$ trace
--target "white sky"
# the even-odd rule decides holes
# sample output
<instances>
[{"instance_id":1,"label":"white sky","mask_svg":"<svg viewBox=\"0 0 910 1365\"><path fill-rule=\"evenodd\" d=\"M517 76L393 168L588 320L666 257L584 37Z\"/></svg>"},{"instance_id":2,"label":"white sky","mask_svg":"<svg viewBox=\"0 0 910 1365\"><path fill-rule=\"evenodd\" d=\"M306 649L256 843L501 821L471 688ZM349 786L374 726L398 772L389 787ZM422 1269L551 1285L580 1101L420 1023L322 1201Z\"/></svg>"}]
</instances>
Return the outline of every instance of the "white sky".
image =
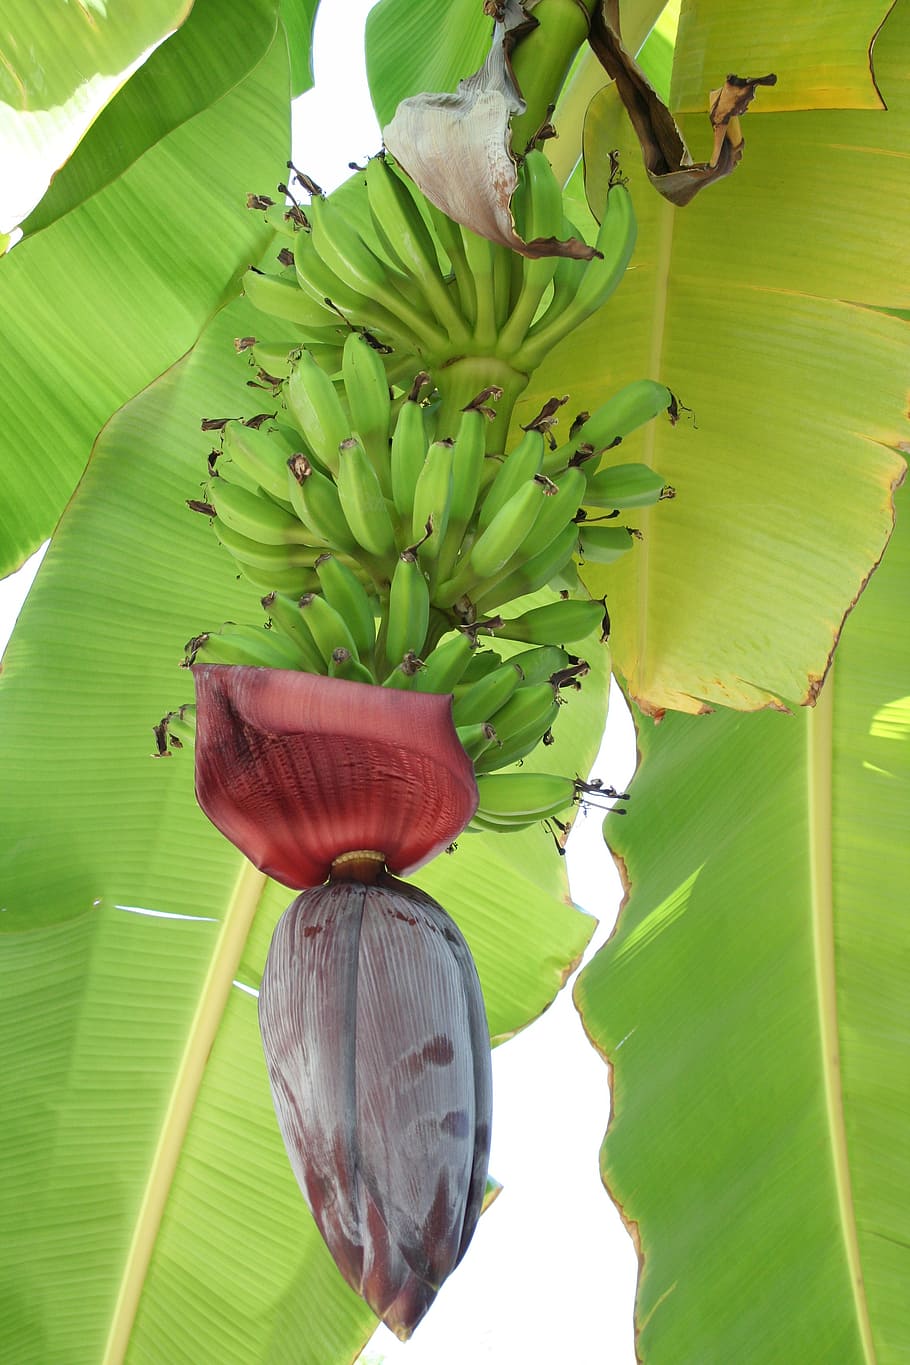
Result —
<instances>
[{"instance_id":1,"label":"white sky","mask_svg":"<svg viewBox=\"0 0 910 1365\"><path fill-rule=\"evenodd\" d=\"M607 1070L587 1041L571 1001L571 984L537 1023L494 1053L494 1123L491 1173L505 1188L482 1220L468 1253L409 1344L403 1345L381 1326L364 1353L364 1361L406 1362L410 1365L464 1365L467 1361L517 1365L550 1365L570 1361L635 1365L632 1316L637 1265L632 1246L598 1177L598 1152L609 1114ZM373 0L322 0L316 29L316 87L295 104L294 161L328 190L346 176L348 163L378 151L381 140L369 100L358 35ZM579 817L569 847L569 870L574 900L601 921L593 945L602 944L612 928L621 895L620 882L602 841L599 816ZM629 783L635 766L635 736L620 694L614 689L610 719L595 774L621 790ZM0 586L0 649L4 646L41 555Z\"/></svg>"}]
</instances>

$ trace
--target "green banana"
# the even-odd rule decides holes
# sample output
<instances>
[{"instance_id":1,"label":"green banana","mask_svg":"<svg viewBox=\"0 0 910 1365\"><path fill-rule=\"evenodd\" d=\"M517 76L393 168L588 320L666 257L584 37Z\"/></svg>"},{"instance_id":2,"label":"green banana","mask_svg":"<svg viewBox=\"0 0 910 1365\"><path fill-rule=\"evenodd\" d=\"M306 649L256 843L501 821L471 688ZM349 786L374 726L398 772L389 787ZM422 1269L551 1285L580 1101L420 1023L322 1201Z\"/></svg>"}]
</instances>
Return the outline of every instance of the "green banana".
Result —
<instances>
[{"instance_id":1,"label":"green banana","mask_svg":"<svg viewBox=\"0 0 910 1365\"><path fill-rule=\"evenodd\" d=\"M389 667L396 667L409 652L419 656L423 648L428 628L430 603L428 584L414 551L408 550L400 555L392 577L386 622L385 651Z\"/></svg>"},{"instance_id":2,"label":"green banana","mask_svg":"<svg viewBox=\"0 0 910 1365\"><path fill-rule=\"evenodd\" d=\"M391 413L391 398L386 371L379 353L362 335L352 331L345 342L342 359L342 373L352 426L368 455L385 494L391 495L389 432Z\"/></svg>"},{"instance_id":3,"label":"green banana","mask_svg":"<svg viewBox=\"0 0 910 1365\"><path fill-rule=\"evenodd\" d=\"M378 477L360 441L354 436L341 443L339 450L339 464L336 479L339 500L350 531L357 543L369 554L390 565L394 563L396 554L395 531Z\"/></svg>"},{"instance_id":4,"label":"green banana","mask_svg":"<svg viewBox=\"0 0 910 1365\"><path fill-rule=\"evenodd\" d=\"M518 445L509 453L495 474L478 510L477 531L482 533L517 490L539 473L543 462L545 446L544 438L540 431L532 429L525 433Z\"/></svg>"},{"instance_id":5,"label":"green banana","mask_svg":"<svg viewBox=\"0 0 910 1365\"><path fill-rule=\"evenodd\" d=\"M399 409L391 442L390 457L390 477L392 497L398 516L403 519L411 517L414 504L414 496L417 480L423 467L427 452L427 439L424 416L424 409L417 397L428 377L422 372L415 379L413 386Z\"/></svg>"},{"instance_id":6,"label":"green banana","mask_svg":"<svg viewBox=\"0 0 910 1365\"><path fill-rule=\"evenodd\" d=\"M422 663L413 652L405 655L403 659L382 682L382 686L400 690L410 690L416 688L416 680L422 669Z\"/></svg>"},{"instance_id":7,"label":"green banana","mask_svg":"<svg viewBox=\"0 0 910 1365\"><path fill-rule=\"evenodd\" d=\"M323 674L327 671L324 657L318 648L311 632L303 617L298 602L285 595L272 591L261 599L261 605L270 619L297 648L302 661L299 666L309 673Z\"/></svg>"},{"instance_id":8,"label":"green banana","mask_svg":"<svg viewBox=\"0 0 910 1365\"><path fill-rule=\"evenodd\" d=\"M553 277L553 287L552 296L540 322L553 323L560 316L574 299L589 262L571 257L559 257ZM584 240L584 236L571 220L564 217L562 223L561 234L564 239L574 237L579 240Z\"/></svg>"},{"instance_id":9,"label":"green banana","mask_svg":"<svg viewBox=\"0 0 910 1365\"><path fill-rule=\"evenodd\" d=\"M445 636L428 655L414 686L417 691L443 694L452 692L464 676L476 647L468 633L458 631L453 635Z\"/></svg>"},{"instance_id":10,"label":"green banana","mask_svg":"<svg viewBox=\"0 0 910 1365\"><path fill-rule=\"evenodd\" d=\"M439 558L438 576L441 581L453 576L465 533L472 519L478 499L485 460L486 432L489 418L479 405L479 399L463 410L452 454L452 487L446 536Z\"/></svg>"},{"instance_id":11,"label":"green banana","mask_svg":"<svg viewBox=\"0 0 910 1365\"><path fill-rule=\"evenodd\" d=\"M352 429L351 420L332 381L307 350L303 348L299 359L288 380L285 393L288 409L294 424L304 437L310 453L322 469L337 477L340 444L350 437Z\"/></svg>"},{"instance_id":12,"label":"green banana","mask_svg":"<svg viewBox=\"0 0 910 1365\"><path fill-rule=\"evenodd\" d=\"M542 645L511 655L509 662L521 669L524 679L524 684L528 685L550 680L555 675L571 667L574 656L569 655L566 651L556 646Z\"/></svg>"},{"instance_id":13,"label":"green banana","mask_svg":"<svg viewBox=\"0 0 910 1365\"><path fill-rule=\"evenodd\" d=\"M476 647L473 652L463 674L460 687L455 689L458 695L469 686L497 668L504 662L503 657L495 650Z\"/></svg>"},{"instance_id":14,"label":"green banana","mask_svg":"<svg viewBox=\"0 0 910 1365\"><path fill-rule=\"evenodd\" d=\"M415 484L410 529L413 544L421 543L421 559L433 573L446 536L453 488L453 441L449 438L431 444ZM426 536L428 523L431 529L430 534Z\"/></svg>"},{"instance_id":15,"label":"green banana","mask_svg":"<svg viewBox=\"0 0 910 1365\"><path fill-rule=\"evenodd\" d=\"M577 801L577 788L574 779L553 774L532 773L523 771L519 773L500 773L483 775L478 778L479 803L477 813L481 819L506 829L525 828L539 821L559 815Z\"/></svg>"},{"instance_id":16,"label":"green banana","mask_svg":"<svg viewBox=\"0 0 910 1365\"><path fill-rule=\"evenodd\" d=\"M328 554L319 557L314 564L323 596L345 621L355 641L358 658L366 663L372 659L376 636L376 624L374 612L374 604L355 573L335 556Z\"/></svg>"},{"instance_id":17,"label":"green banana","mask_svg":"<svg viewBox=\"0 0 910 1365\"><path fill-rule=\"evenodd\" d=\"M342 646L334 650L329 665L329 676L367 684L375 684L376 680L369 668L358 660L350 651Z\"/></svg>"},{"instance_id":18,"label":"green banana","mask_svg":"<svg viewBox=\"0 0 910 1365\"><path fill-rule=\"evenodd\" d=\"M498 574L512 558L520 546L532 537L549 489L554 487L548 480L537 475L522 484L495 515L474 543L467 557L467 571L475 581L483 583ZM462 595L456 591L455 597Z\"/></svg>"},{"instance_id":19,"label":"green banana","mask_svg":"<svg viewBox=\"0 0 910 1365\"><path fill-rule=\"evenodd\" d=\"M671 408L673 396L666 386L646 379L631 382L616 393L583 422L575 433L574 443L591 445L597 452L613 447L640 427Z\"/></svg>"},{"instance_id":20,"label":"green banana","mask_svg":"<svg viewBox=\"0 0 910 1365\"><path fill-rule=\"evenodd\" d=\"M197 662L241 665L299 670L303 667L302 656L292 643L262 627L245 626L228 623L218 632L204 633L188 641L183 666L188 667Z\"/></svg>"},{"instance_id":21,"label":"green banana","mask_svg":"<svg viewBox=\"0 0 910 1365\"><path fill-rule=\"evenodd\" d=\"M278 545L268 544L258 540L254 540L236 531L220 518L216 517L213 523L214 532L221 545L236 559L241 567L249 566L256 570L271 574L291 571L312 570L315 559L321 551L319 547L301 543Z\"/></svg>"},{"instance_id":22,"label":"green banana","mask_svg":"<svg viewBox=\"0 0 910 1365\"><path fill-rule=\"evenodd\" d=\"M224 454L248 479L281 504L288 502L287 461L300 447L292 440L287 428L282 429L253 426L238 420L231 420L224 427L222 448Z\"/></svg>"},{"instance_id":23,"label":"green banana","mask_svg":"<svg viewBox=\"0 0 910 1365\"><path fill-rule=\"evenodd\" d=\"M328 670L334 651L339 648L345 648L359 661L357 647L352 634L345 620L319 593L309 593L300 598L299 607L301 616L323 661L324 670Z\"/></svg>"},{"instance_id":24,"label":"green banana","mask_svg":"<svg viewBox=\"0 0 910 1365\"><path fill-rule=\"evenodd\" d=\"M625 509L650 506L667 496L663 478L648 466L643 464L623 464L602 469L587 480L587 489L582 500L585 506L598 508Z\"/></svg>"},{"instance_id":25,"label":"green banana","mask_svg":"<svg viewBox=\"0 0 910 1365\"><path fill-rule=\"evenodd\" d=\"M495 728L487 722L482 722L456 727L456 731L459 741L471 759L476 762L484 754L499 742Z\"/></svg>"},{"instance_id":26,"label":"green banana","mask_svg":"<svg viewBox=\"0 0 910 1365\"><path fill-rule=\"evenodd\" d=\"M510 660L472 684L453 703L453 720L457 727L490 720L509 699L524 680L521 669Z\"/></svg>"},{"instance_id":27,"label":"green banana","mask_svg":"<svg viewBox=\"0 0 910 1365\"><path fill-rule=\"evenodd\" d=\"M526 756L541 740L556 719L559 709L556 689L550 682L524 686L519 686L510 699L494 714L495 726L502 748L487 751L477 762L477 772L485 772L507 766Z\"/></svg>"},{"instance_id":28,"label":"green banana","mask_svg":"<svg viewBox=\"0 0 910 1365\"><path fill-rule=\"evenodd\" d=\"M285 275L280 276L270 275L250 266L243 278L243 291L250 303L259 311L270 316L294 323L319 340L328 340L323 334L330 328L337 327L338 319L324 304L303 291L295 279Z\"/></svg>"},{"instance_id":29,"label":"green banana","mask_svg":"<svg viewBox=\"0 0 910 1365\"><path fill-rule=\"evenodd\" d=\"M248 539L269 546L312 545L311 533L295 516L264 495L257 494L246 488L217 477L208 486L208 500L215 510L217 521Z\"/></svg>"},{"instance_id":30,"label":"green banana","mask_svg":"<svg viewBox=\"0 0 910 1365\"><path fill-rule=\"evenodd\" d=\"M507 603L543 588L570 562L578 544L578 527L570 521L550 543L519 567L509 570L490 585L482 589L474 600L475 614L480 615L488 613Z\"/></svg>"},{"instance_id":31,"label":"green banana","mask_svg":"<svg viewBox=\"0 0 910 1365\"><path fill-rule=\"evenodd\" d=\"M311 464L305 455L293 455L288 462L288 491L293 509L315 539L320 541L324 550L327 545L346 554L356 556L360 554L360 547L348 525L335 484Z\"/></svg>"},{"instance_id":32,"label":"green banana","mask_svg":"<svg viewBox=\"0 0 910 1365\"><path fill-rule=\"evenodd\" d=\"M544 644L558 641L564 644L578 641L589 635L599 626L603 627L605 608L602 600L565 599L531 609L518 617L504 620L496 632L499 637L531 643Z\"/></svg>"},{"instance_id":33,"label":"green banana","mask_svg":"<svg viewBox=\"0 0 910 1365\"><path fill-rule=\"evenodd\" d=\"M187 704L167 713L153 728L156 741L156 757L167 756L173 751L194 747L196 727L196 711L194 705Z\"/></svg>"},{"instance_id":34,"label":"green banana","mask_svg":"<svg viewBox=\"0 0 910 1365\"><path fill-rule=\"evenodd\" d=\"M562 229L563 219L562 189L544 152L535 148L526 153L519 174L523 184L526 207L521 226L522 234L526 241L542 238L559 238ZM534 319L542 299L554 276L558 261L557 256L546 256L536 259L520 257L520 289L509 317L500 332L499 347L501 353L508 354L520 347Z\"/></svg>"},{"instance_id":35,"label":"green banana","mask_svg":"<svg viewBox=\"0 0 910 1365\"><path fill-rule=\"evenodd\" d=\"M260 593L276 592L284 594L296 600L306 592L319 588L319 581L315 574L306 568L262 568L238 560L237 565L243 577L253 585Z\"/></svg>"},{"instance_id":36,"label":"green banana","mask_svg":"<svg viewBox=\"0 0 910 1365\"><path fill-rule=\"evenodd\" d=\"M590 525L584 522L579 526L579 545L582 558L589 562L605 564L612 563L631 548L633 535L632 529L624 526L607 527Z\"/></svg>"}]
</instances>

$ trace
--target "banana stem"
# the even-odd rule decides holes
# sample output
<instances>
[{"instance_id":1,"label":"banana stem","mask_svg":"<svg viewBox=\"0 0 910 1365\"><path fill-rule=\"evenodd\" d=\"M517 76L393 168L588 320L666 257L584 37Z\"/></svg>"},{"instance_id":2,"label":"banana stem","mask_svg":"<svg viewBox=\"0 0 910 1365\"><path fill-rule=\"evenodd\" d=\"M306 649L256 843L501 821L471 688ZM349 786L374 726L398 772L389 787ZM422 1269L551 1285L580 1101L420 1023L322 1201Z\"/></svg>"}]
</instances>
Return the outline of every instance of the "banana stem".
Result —
<instances>
[{"instance_id":1,"label":"banana stem","mask_svg":"<svg viewBox=\"0 0 910 1365\"><path fill-rule=\"evenodd\" d=\"M496 409L496 418L488 425L486 447L490 454L504 451L510 422L515 403L529 382L529 374L515 369L505 361L490 355L472 355L459 358L437 370L436 380L442 400L437 419L437 437L457 434L462 410L487 386L496 385L503 389L503 398L489 402Z\"/></svg>"},{"instance_id":2,"label":"banana stem","mask_svg":"<svg viewBox=\"0 0 910 1365\"><path fill-rule=\"evenodd\" d=\"M474 343L479 348L493 348L498 334L496 311L496 287L494 267L494 251L492 243L474 233L465 227L462 231L466 263L473 277L476 306L474 328Z\"/></svg>"}]
</instances>

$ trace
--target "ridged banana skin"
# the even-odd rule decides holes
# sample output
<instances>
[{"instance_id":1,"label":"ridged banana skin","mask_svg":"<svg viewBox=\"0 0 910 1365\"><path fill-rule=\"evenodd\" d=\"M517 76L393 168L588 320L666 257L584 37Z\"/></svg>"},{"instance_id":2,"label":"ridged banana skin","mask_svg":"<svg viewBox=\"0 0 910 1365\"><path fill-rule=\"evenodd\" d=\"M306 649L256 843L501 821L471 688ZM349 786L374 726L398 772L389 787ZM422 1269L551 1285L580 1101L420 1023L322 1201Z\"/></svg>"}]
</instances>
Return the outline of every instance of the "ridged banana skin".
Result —
<instances>
[{"instance_id":1,"label":"ridged banana skin","mask_svg":"<svg viewBox=\"0 0 910 1365\"><path fill-rule=\"evenodd\" d=\"M438 562L438 576L440 580L451 577L455 569L464 536L476 509L486 457L486 435L488 419L474 407L463 411L453 451L452 466L452 489L446 537Z\"/></svg>"},{"instance_id":2,"label":"ridged banana skin","mask_svg":"<svg viewBox=\"0 0 910 1365\"><path fill-rule=\"evenodd\" d=\"M391 492L396 511L400 518L410 518L413 510L416 484L427 455L427 439L422 404L407 398L399 410L392 438L390 456L390 474Z\"/></svg>"},{"instance_id":3,"label":"ridged banana skin","mask_svg":"<svg viewBox=\"0 0 910 1365\"><path fill-rule=\"evenodd\" d=\"M214 508L218 521L248 539L268 546L312 545L308 531L293 514L286 511L263 494L257 494L244 487L216 478L208 485L208 500Z\"/></svg>"},{"instance_id":4,"label":"ridged banana skin","mask_svg":"<svg viewBox=\"0 0 910 1365\"><path fill-rule=\"evenodd\" d=\"M555 689L549 683L517 688L511 699L497 712L493 722L502 747L488 752L478 761L477 772L486 772L507 766L524 757L533 750L557 718L559 710Z\"/></svg>"},{"instance_id":5,"label":"ridged banana skin","mask_svg":"<svg viewBox=\"0 0 910 1365\"><path fill-rule=\"evenodd\" d=\"M395 531L378 477L361 443L354 437L342 443L336 482L341 507L350 530L356 541L367 553L388 562L391 571L396 553Z\"/></svg>"},{"instance_id":6,"label":"ridged banana skin","mask_svg":"<svg viewBox=\"0 0 910 1365\"><path fill-rule=\"evenodd\" d=\"M588 480L583 502L586 507L621 510L650 506L661 500L665 485L662 476L648 466L640 463L630 463L606 468L596 473Z\"/></svg>"},{"instance_id":7,"label":"ridged banana skin","mask_svg":"<svg viewBox=\"0 0 910 1365\"><path fill-rule=\"evenodd\" d=\"M267 573L306 570L313 571L315 558L323 551L319 548L300 543L296 544L274 545L251 539L237 532L217 516L212 524L218 542L241 564Z\"/></svg>"},{"instance_id":8,"label":"ridged banana skin","mask_svg":"<svg viewBox=\"0 0 910 1365\"><path fill-rule=\"evenodd\" d=\"M580 528L579 541L580 553L584 561L595 563L608 564L613 562L631 549L633 541L628 527L620 526L613 527L591 526L583 523Z\"/></svg>"},{"instance_id":9,"label":"ridged banana skin","mask_svg":"<svg viewBox=\"0 0 910 1365\"><path fill-rule=\"evenodd\" d=\"M389 461L389 431L391 412L391 397L385 368L378 352L358 333L352 332L345 342L342 360L342 375L352 426L368 455L386 495L391 496Z\"/></svg>"},{"instance_id":10,"label":"ridged banana skin","mask_svg":"<svg viewBox=\"0 0 910 1365\"><path fill-rule=\"evenodd\" d=\"M545 448L544 438L538 430L527 431L516 447L509 453L496 473L480 504L477 520L477 529L481 534L519 488L541 471Z\"/></svg>"},{"instance_id":11,"label":"ridged banana skin","mask_svg":"<svg viewBox=\"0 0 910 1365\"><path fill-rule=\"evenodd\" d=\"M578 544L578 527L570 522L545 548L518 568L509 571L475 597L474 606L478 615L483 615L497 609L502 605L547 586L558 572L570 562Z\"/></svg>"},{"instance_id":12,"label":"ridged banana skin","mask_svg":"<svg viewBox=\"0 0 910 1365\"><path fill-rule=\"evenodd\" d=\"M524 681L524 675L510 660L465 689L455 700L453 706L453 720L457 726L493 721L497 712L506 704L517 689Z\"/></svg>"},{"instance_id":13,"label":"ridged banana skin","mask_svg":"<svg viewBox=\"0 0 910 1365\"><path fill-rule=\"evenodd\" d=\"M268 495L283 505L288 501L287 472L287 460L298 448L279 431L263 427L251 427L239 420L227 422L224 430L222 448L224 455Z\"/></svg>"},{"instance_id":14,"label":"ridged banana skin","mask_svg":"<svg viewBox=\"0 0 910 1365\"><path fill-rule=\"evenodd\" d=\"M469 636L462 632L457 632L454 636L444 637L428 655L415 683L415 691L443 694L451 693L460 682L469 664L475 648Z\"/></svg>"},{"instance_id":15,"label":"ridged banana skin","mask_svg":"<svg viewBox=\"0 0 910 1365\"><path fill-rule=\"evenodd\" d=\"M316 561L315 568L323 596L345 621L354 639L359 659L365 663L373 658L376 635L376 624L373 602L354 572L334 555L323 555Z\"/></svg>"},{"instance_id":16,"label":"ridged banana skin","mask_svg":"<svg viewBox=\"0 0 910 1365\"><path fill-rule=\"evenodd\" d=\"M602 601L587 601L576 599L566 599L531 609L518 617L504 620L496 632L501 638L539 644L558 642L564 644L574 643L587 637L603 622L604 608Z\"/></svg>"},{"instance_id":17,"label":"ridged banana skin","mask_svg":"<svg viewBox=\"0 0 910 1365\"><path fill-rule=\"evenodd\" d=\"M588 418L576 433L575 444L590 443L597 451L610 447L662 413L668 412L674 398L667 387L653 380L644 379L631 382L613 395Z\"/></svg>"},{"instance_id":18,"label":"ridged banana skin","mask_svg":"<svg viewBox=\"0 0 910 1365\"><path fill-rule=\"evenodd\" d=\"M220 631L205 634L187 643L187 662L218 663L300 670L303 666L302 655L291 642L262 627L236 625L230 624Z\"/></svg>"},{"instance_id":19,"label":"ridged banana skin","mask_svg":"<svg viewBox=\"0 0 910 1365\"><path fill-rule=\"evenodd\" d=\"M300 667L306 671L318 674L325 674L327 670L325 661L317 646L311 633L303 618L299 605L299 601L278 592L272 592L261 599L261 605L271 621L295 646L301 657Z\"/></svg>"},{"instance_id":20,"label":"ridged banana skin","mask_svg":"<svg viewBox=\"0 0 910 1365\"><path fill-rule=\"evenodd\" d=\"M424 563L432 568L436 563L446 536L453 486L453 443L449 440L435 441L429 448L415 487L410 532L414 545L423 538L428 520L432 525L432 532L421 547L421 556Z\"/></svg>"},{"instance_id":21,"label":"ridged banana skin","mask_svg":"<svg viewBox=\"0 0 910 1365\"><path fill-rule=\"evenodd\" d=\"M549 491L545 494L540 512L527 536L518 546L516 557L526 562L545 549L575 517L582 505L587 485L582 469L571 467L555 477L555 491Z\"/></svg>"},{"instance_id":22,"label":"ridged banana skin","mask_svg":"<svg viewBox=\"0 0 910 1365\"><path fill-rule=\"evenodd\" d=\"M346 622L332 606L318 593L304 595L300 601L299 608L303 619L323 660L327 672L334 652L338 648L347 648L354 658L359 658L356 644Z\"/></svg>"},{"instance_id":23,"label":"ridged banana skin","mask_svg":"<svg viewBox=\"0 0 910 1365\"><path fill-rule=\"evenodd\" d=\"M329 548L357 557L360 551L360 546L350 529L342 508L336 484L307 461L305 465L298 457L289 461L287 477L289 498L295 513L324 549Z\"/></svg>"},{"instance_id":24,"label":"ridged banana skin","mask_svg":"<svg viewBox=\"0 0 910 1365\"><path fill-rule=\"evenodd\" d=\"M319 366L311 354L304 350L286 385L285 397L292 422L302 434L310 451L320 466L334 476L339 466L339 447L352 433L351 420L331 379Z\"/></svg>"},{"instance_id":25,"label":"ridged banana skin","mask_svg":"<svg viewBox=\"0 0 910 1365\"><path fill-rule=\"evenodd\" d=\"M385 654L390 669L396 667L409 651L420 656L426 639L429 617L430 602L427 582L415 553L406 552L399 556L391 582L385 638Z\"/></svg>"}]
</instances>

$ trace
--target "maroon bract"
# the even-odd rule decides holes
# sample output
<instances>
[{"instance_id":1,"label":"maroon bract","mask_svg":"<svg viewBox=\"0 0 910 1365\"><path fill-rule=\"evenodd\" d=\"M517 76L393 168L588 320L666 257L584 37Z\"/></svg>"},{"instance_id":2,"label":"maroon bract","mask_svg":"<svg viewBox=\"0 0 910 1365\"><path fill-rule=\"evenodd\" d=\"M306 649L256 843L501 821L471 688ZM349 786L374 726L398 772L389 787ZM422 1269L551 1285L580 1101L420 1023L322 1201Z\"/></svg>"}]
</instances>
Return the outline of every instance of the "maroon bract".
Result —
<instances>
[{"instance_id":1,"label":"maroon bract","mask_svg":"<svg viewBox=\"0 0 910 1365\"><path fill-rule=\"evenodd\" d=\"M374 851L394 873L410 873L446 848L466 826L478 804L473 765L459 742L451 717L450 696L410 693L295 671L228 665L201 665L193 668L197 697L196 796L205 814L255 865L285 885L297 889L321 885L338 857L359 850Z\"/></svg>"},{"instance_id":2,"label":"maroon bract","mask_svg":"<svg viewBox=\"0 0 910 1365\"><path fill-rule=\"evenodd\" d=\"M406 1339L429 1308L441 1283L458 1264L472 1236L482 1209L489 1153L492 1095L488 1031L479 981L468 947L456 925L439 905L422 891L381 873L374 883L338 880L300 894L279 921L270 946L259 995L259 1019L277 1117L294 1173L323 1236L344 1278L400 1338Z\"/></svg>"}]
</instances>

